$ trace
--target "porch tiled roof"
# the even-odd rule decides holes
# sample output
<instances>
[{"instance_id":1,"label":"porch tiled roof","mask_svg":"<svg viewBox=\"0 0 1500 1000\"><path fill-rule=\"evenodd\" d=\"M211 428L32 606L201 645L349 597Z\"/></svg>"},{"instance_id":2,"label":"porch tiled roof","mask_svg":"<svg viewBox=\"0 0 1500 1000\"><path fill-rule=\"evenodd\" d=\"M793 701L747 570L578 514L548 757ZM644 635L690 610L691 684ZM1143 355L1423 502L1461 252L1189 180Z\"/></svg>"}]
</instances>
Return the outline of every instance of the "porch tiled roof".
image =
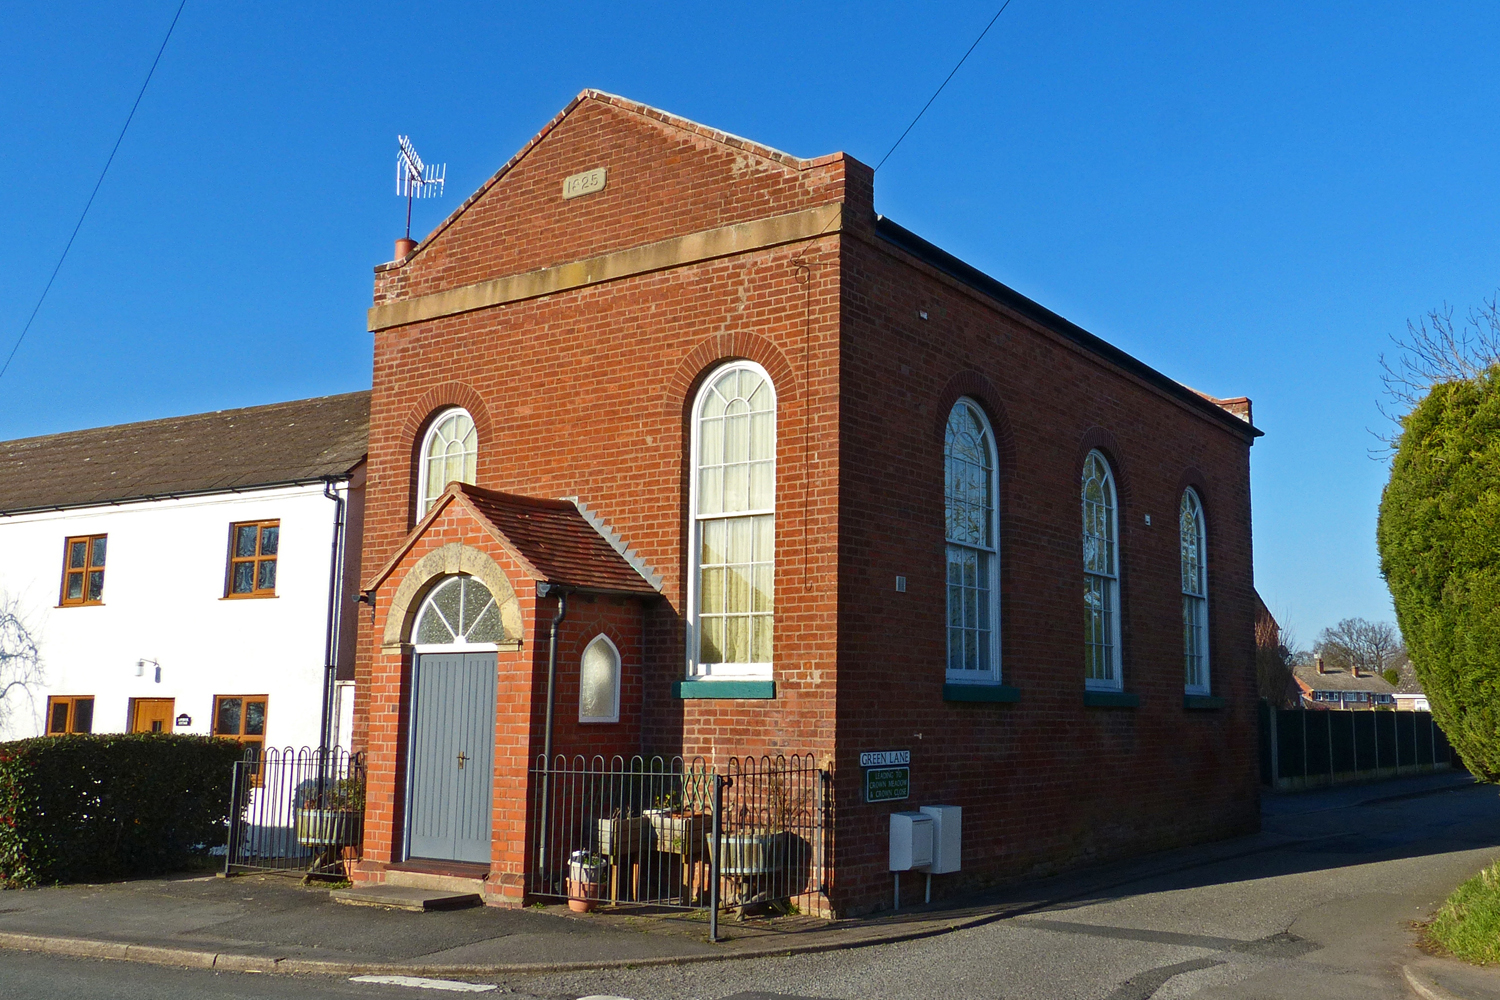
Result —
<instances>
[{"instance_id":1,"label":"porch tiled roof","mask_svg":"<svg viewBox=\"0 0 1500 1000\"><path fill-rule=\"evenodd\" d=\"M657 596L658 590L588 521L572 501L535 498L489 490L457 482L450 487L465 496L474 512L487 520L546 581L585 590Z\"/></svg>"}]
</instances>

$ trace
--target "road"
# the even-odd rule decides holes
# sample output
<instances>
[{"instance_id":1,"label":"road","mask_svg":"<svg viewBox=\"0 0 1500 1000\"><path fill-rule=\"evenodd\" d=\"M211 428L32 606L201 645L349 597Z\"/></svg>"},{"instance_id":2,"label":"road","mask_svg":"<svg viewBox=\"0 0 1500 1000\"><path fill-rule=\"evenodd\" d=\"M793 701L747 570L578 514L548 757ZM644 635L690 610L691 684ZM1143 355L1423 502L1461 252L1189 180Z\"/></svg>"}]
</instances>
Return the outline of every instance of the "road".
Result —
<instances>
[{"instance_id":1,"label":"road","mask_svg":"<svg viewBox=\"0 0 1500 1000\"><path fill-rule=\"evenodd\" d=\"M1412 922L1423 920L1456 884L1500 855L1500 792L1492 786L1470 786L1390 799L1377 785L1336 795L1274 797L1265 806L1265 827L1300 838L1296 843L1133 883L1026 915L933 938L827 954L648 969L486 979L496 989L480 995L557 999L607 995L643 1000L809 997L843 1000L1096 998L1100 1000L1289 998L1329 1000L1411 997L1400 967L1414 957ZM399 998L463 994L335 979L234 974L0 952L0 995L10 998L283 998L322 997Z\"/></svg>"}]
</instances>

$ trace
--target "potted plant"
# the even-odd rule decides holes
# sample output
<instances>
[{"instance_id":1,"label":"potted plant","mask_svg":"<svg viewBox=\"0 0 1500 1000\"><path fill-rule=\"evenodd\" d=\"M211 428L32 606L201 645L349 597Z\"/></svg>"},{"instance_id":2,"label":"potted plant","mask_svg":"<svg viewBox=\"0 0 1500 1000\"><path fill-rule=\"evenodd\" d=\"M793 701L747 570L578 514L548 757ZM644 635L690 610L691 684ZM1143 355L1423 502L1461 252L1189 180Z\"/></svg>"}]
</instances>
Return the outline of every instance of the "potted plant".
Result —
<instances>
[{"instance_id":1,"label":"potted plant","mask_svg":"<svg viewBox=\"0 0 1500 1000\"><path fill-rule=\"evenodd\" d=\"M594 909L601 894L602 887L607 881L610 862L608 857L597 853L578 850L570 853L568 886L569 908L575 912L588 912Z\"/></svg>"},{"instance_id":2,"label":"potted plant","mask_svg":"<svg viewBox=\"0 0 1500 1000\"><path fill-rule=\"evenodd\" d=\"M652 829L650 819L646 816L626 816L617 807L611 816L598 819L596 823L596 837L595 846L598 853L614 858L630 857L641 853L648 844Z\"/></svg>"},{"instance_id":3,"label":"potted plant","mask_svg":"<svg viewBox=\"0 0 1500 1000\"><path fill-rule=\"evenodd\" d=\"M658 797L653 807L644 811L654 834L655 848L658 852L694 857L701 854L709 816L696 807L696 803L675 790Z\"/></svg>"},{"instance_id":4,"label":"potted plant","mask_svg":"<svg viewBox=\"0 0 1500 1000\"><path fill-rule=\"evenodd\" d=\"M300 787L296 812L296 836L300 845L327 849L357 844L360 840L360 829L365 801L365 788L362 777L348 777L325 782L307 781Z\"/></svg>"}]
</instances>

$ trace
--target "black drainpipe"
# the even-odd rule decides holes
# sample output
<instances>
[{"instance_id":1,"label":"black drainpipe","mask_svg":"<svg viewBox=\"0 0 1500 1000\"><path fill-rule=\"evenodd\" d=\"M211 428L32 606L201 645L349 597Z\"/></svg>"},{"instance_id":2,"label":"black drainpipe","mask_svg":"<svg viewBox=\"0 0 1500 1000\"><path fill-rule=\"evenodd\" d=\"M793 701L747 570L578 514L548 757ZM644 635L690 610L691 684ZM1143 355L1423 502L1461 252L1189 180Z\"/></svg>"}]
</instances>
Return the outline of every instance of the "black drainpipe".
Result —
<instances>
[{"instance_id":1,"label":"black drainpipe","mask_svg":"<svg viewBox=\"0 0 1500 1000\"><path fill-rule=\"evenodd\" d=\"M327 632L325 648L325 661L320 724L319 747L328 748L332 742L331 726L342 608L338 599L343 559L343 549L346 499L333 488L336 479L330 477L324 481L324 496L336 503L331 550L330 577L327 610Z\"/></svg>"},{"instance_id":2,"label":"black drainpipe","mask_svg":"<svg viewBox=\"0 0 1500 1000\"><path fill-rule=\"evenodd\" d=\"M545 878L547 873L547 853L549 834L551 798L551 777L558 633L567 611L567 591L558 585L542 582L537 585L537 595L541 598L556 594L558 602L557 610L553 617L549 637L547 686L543 760L544 764L542 805L538 846L538 872Z\"/></svg>"}]
</instances>

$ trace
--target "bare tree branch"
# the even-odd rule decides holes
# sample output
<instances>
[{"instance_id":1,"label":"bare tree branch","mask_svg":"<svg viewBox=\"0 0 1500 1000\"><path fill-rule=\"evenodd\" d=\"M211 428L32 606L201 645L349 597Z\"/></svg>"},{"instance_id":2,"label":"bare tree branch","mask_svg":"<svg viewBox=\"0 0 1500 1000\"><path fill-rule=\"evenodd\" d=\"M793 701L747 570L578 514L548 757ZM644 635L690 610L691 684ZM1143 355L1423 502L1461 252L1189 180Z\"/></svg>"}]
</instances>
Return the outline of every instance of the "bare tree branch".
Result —
<instances>
[{"instance_id":1,"label":"bare tree branch","mask_svg":"<svg viewBox=\"0 0 1500 1000\"><path fill-rule=\"evenodd\" d=\"M1358 670L1369 675L1382 675L1387 669L1399 667L1406 657L1405 648L1397 629L1389 623L1373 623L1358 617L1341 620L1336 626L1324 629L1315 648L1316 652L1323 657L1326 665L1337 669Z\"/></svg>"},{"instance_id":2,"label":"bare tree branch","mask_svg":"<svg viewBox=\"0 0 1500 1000\"><path fill-rule=\"evenodd\" d=\"M1446 305L1430 311L1418 321L1408 321L1406 335L1390 337L1398 351L1393 356L1381 355L1379 359L1386 402L1377 404L1379 411L1395 425L1387 433L1373 432L1384 446L1373 451L1372 457L1390 458L1397 448L1405 416L1424 398L1434 385L1481 377L1500 361L1500 292L1469 312L1461 324L1455 323L1452 306Z\"/></svg>"},{"instance_id":3,"label":"bare tree branch","mask_svg":"<svg viewBox=\"0 0 1500 1000\"><path fill-rule=\"evenodd\" d=\"M24 616L18 599L0 592L0 733L8 732L10 720L18 703L17 693L24 695L34 706L34 700L44 683L43 661L36 633Z\"/></svg>"}]
</instances>

